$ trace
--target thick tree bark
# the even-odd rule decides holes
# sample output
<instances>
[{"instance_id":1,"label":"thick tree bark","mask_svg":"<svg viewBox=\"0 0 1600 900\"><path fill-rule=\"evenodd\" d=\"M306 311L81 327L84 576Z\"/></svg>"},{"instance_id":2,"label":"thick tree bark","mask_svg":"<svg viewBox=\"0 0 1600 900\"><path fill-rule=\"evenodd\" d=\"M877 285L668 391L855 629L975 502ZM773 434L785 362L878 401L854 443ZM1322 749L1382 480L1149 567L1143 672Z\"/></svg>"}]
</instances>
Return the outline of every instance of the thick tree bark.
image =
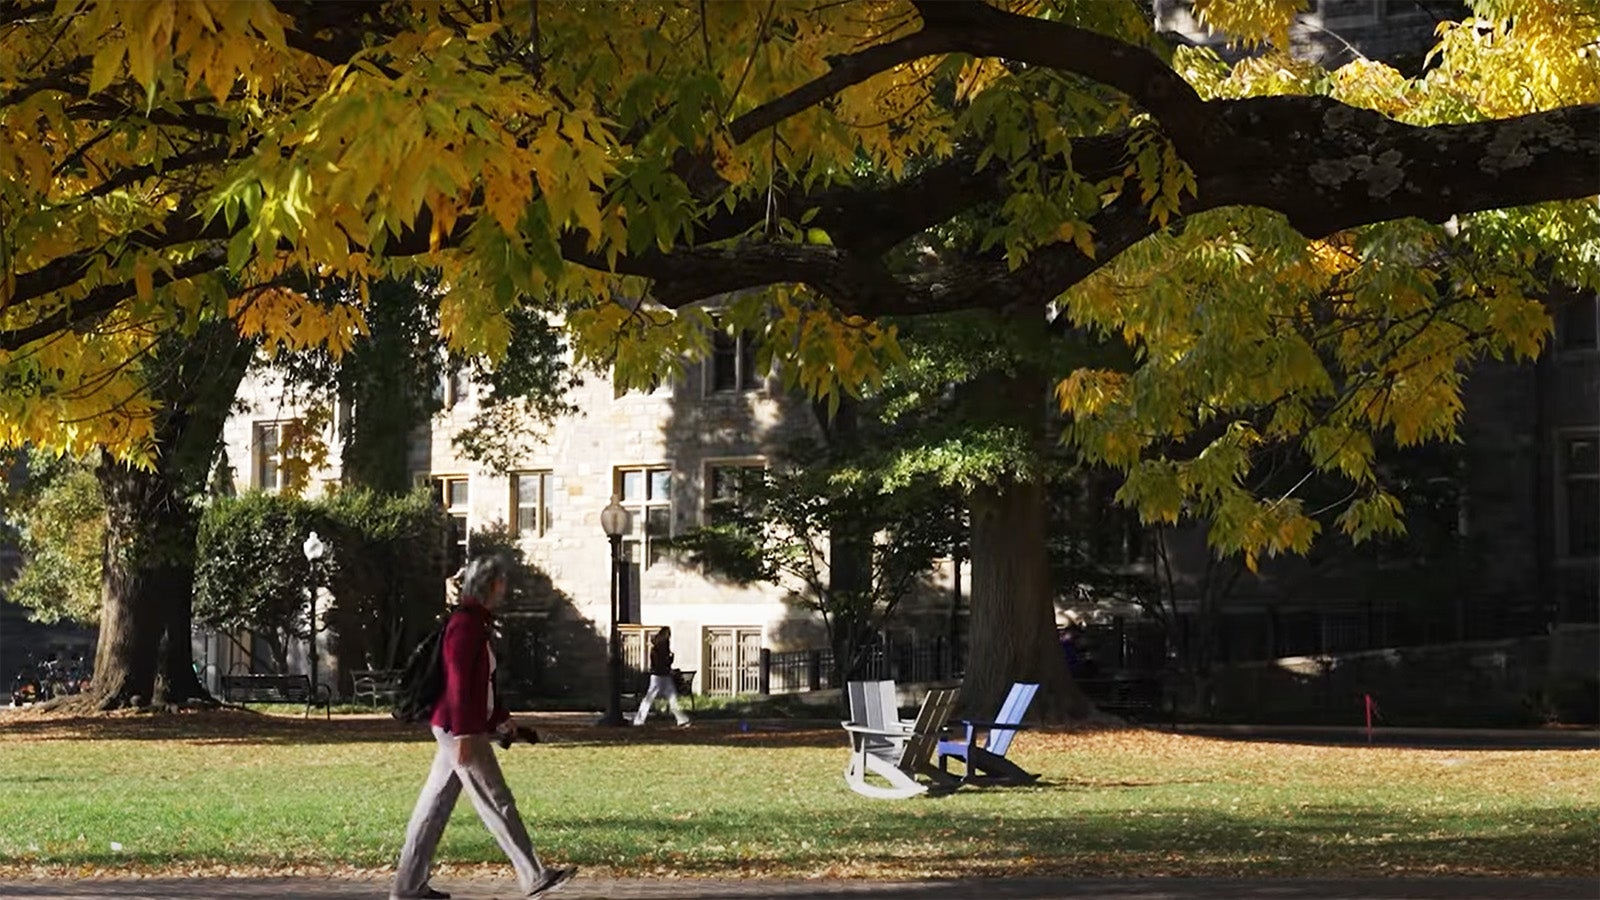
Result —
<instances>
[{"instance_id":1,"label":"thick tree bark","mask_svg":"<svg viewBox=\"0 0 1600 900\"><path fill-rule=\"evenodd\" d=\"M96 470L107 512L102 575L102 610L92 689L85 702L98 709L214 702L194 671L191 638L194 559L200 512L190 499L202 490L231 405L255 347L237 336L230 321L209 322L188 340L176 336L152 364L153 393L166 403L157 431L157 457L153 468L143 469L105 457Z\"/></svg>"},{"instance_id":2,"label":"thick tree bark","mask_svg":"<svg viewBox=\"0 0 1600 900\"><path fill-rule=\"evenodd\" d=\"M988 717L997 713L1013 681L1038 682L1042 687L1029 713L1046 722L1058 722L1090 716L1092 706L1070 677L1056 636L1054 602L1045 547L1046 520L1043 485L1035 483L1012 482L974 491L969 498L971 518L972 576L970 631L966 676L962 688L962 705L971 716Z\"/></svg>"},{"instance_id":3,"label":"thick tree bark","mask_svg":"<svg viewBox=\"0 0 1600 900\"><path fill-rule=\"evenodd\" d=\"M193 550L198 524L198 514L174 492L171 479L159 470L142 470L107 459L96 470L108 511L103 556L103 601L99 641L96 652L93 705L102 710L211 700L194 673L189 625L193 579Z\"/></svg>"},{"instance_id":4,"label":"thick tree bark","mask_svg":"<svg viewBox=\"0 0 1600 900\"><path fill-rule=\"evenodd\" d=\"M981 718L995 715L1014 681L1037 682L1042 686L1029 714L1057 723L1090 715L1094 708L1072 680L1055 632L1054 592L1047 553L1048 520L1041 463L1049 454L1046 430L1050 379L1033 359L1043 358L1024 352L1012 371L994 370L962 388L974 420L1022 432L1030 458L1012 461L1013 475L969 492L971 566L970 626L962 704L969 715ZM1048 325L1036 309L1021 308L1006 318L1016 340L1023 344L1048 341Z\"/></svg>"}]
</instances>

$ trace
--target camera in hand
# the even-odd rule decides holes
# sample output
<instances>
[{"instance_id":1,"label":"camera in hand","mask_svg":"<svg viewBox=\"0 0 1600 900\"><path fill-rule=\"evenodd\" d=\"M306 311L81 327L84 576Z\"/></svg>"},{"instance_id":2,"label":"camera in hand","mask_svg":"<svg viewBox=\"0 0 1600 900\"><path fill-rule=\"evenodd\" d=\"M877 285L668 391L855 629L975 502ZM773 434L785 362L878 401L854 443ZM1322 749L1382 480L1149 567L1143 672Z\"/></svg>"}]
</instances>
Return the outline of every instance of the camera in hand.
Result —
<instances>
[{"instance_id":1,"label":"camera in hand","mask_svg":"<svg viewBox=\"0 0 1600 900\"><path fill-rule=\"evenodd\" d=\"M498 741L502 749L508 749L514 741L521 741L532 745L540 742L540 737L535 729L528 727L517 725L510 730L499 734Z\"/></svg>"}]
</instances>

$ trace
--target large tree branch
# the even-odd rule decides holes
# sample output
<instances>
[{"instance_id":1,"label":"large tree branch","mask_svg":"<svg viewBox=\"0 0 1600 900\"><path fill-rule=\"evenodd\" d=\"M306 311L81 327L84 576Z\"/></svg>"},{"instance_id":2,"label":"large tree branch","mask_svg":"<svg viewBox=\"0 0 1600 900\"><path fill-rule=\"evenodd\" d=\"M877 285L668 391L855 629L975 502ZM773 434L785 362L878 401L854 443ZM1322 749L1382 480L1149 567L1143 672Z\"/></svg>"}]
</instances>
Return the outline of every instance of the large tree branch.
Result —
<instances>
[{"instance_id":1,"label":"large tree branch","mask_svg":"<svg viewBox=\"0 0 1600 900\"><path fill-rule=\"evenodd\" d=\"M1349 107L1327 97L1274 97L1207 103L1231 137L1228 157L1196 164L1200 200L1205 208L1242 204L1282 211L1296 228L1312 238L1359 225L1412 216L1438 222L1457 214L1600 195L1600 104L1574 106L1502 120L1422 127L1397 122L1375 112Z\"/></svg>"},{"instance_id":2,"label":"large tree branch","mask_svg":"<svg viewBox=\"0 0 1600 900\"><path fill-rule=\"evenodd\" d=\"M83 297L64 306L55 312L37 319L25 326L16 329L0 330L0 350L15 351L33 342L76 327L83 323L97 320L114 310L121 304L136 295L136 283L130 280L102 284L91 290ZM152 286L159 287L219 269L221 264L219 260L201 255L174 265L170 271L157 271L152 278Z\"/></svg>"},{"instance_id":3,"label":"large tree branch","mask_svg":"<svg viewBox=\"0 0 1600 900\"><path fill-rule=\"evenodd\" d=\"M1320 97L1279 97L1207 103L1219 122L1233 132L1236 152L1197 170L1197 193L1183 204L1179 217L1234 204L1278 210L1308 237L1405 216L1441 221L1458 214L1592 196L1600 192L1600 105L1574 107L1507 120L1423 128L1400 123ZM864 315L910 314L1046 303L1158 228L1131 190L1088 221L1095 228L1096 254L1092 259L1068 244L1043 247L1014 272L999 262L971 260L932 266L911 275L886 280L883 271L856 258L878 250L920 219L912 197L890 189L836 198L845 237L830 247L768 245L659 254L627 260L628 273L656 278L656 296L672 307L719 293L785 282L807 283L827 295L841 310ZM1003 200L1004 181L975 172L960 199L923 197L928 215L954 215L978 203ZM1078 142L1096 148L1100 168L1115 161L1117 137ZM879 242L851 243L882 221L888 230ZM910 213L880 202L897 196L914 206ZM929 176L948 177L952 170L933 169Z\"/></svg>"},{"instance_id":4,"label":"large tree branch","mask_svg":"<svg viewBox=\"0 0 1600 900\"><path fill-rule=\"evenodd\" d=\"M1196 174L1198 189L1178 216L1234 204L1278 210L1308 236L1411 215L1439 221L1456 214L1600 194L1600 105L1575 106L1506 120L1423 128L1407 125L1321 97L1282 97L1204 102L1153 54L1102 35L994 9L977 2L922 3L923 31L835 60L830 73L735 120L734 135L745 139L881 71L930 53L967 52L1076 72L1123 90L1154 115ZM1047 302L1156 228L1131 192L1091 219L1098 246L1093 260L1067 246L1042 247L1014 273L989 260L968 261L895 277L879 257L908 237L987 203L1003 203L1010 187L996 169L973 171L960 154L903 183L866 187L834 187L790 199L797 209L813 208L835 246L760 243L647 252L618 258L617 271L652 278L657 298L674 307L720 293L778 283L809 283L847 311L872 315ZM135 244L152 249L231 236L219 220L204 224L189 209L129 238ZM95 255L78 253L16 277L12 301L25 301L66 287L85 275ZM1076 140L1073 158L1085 177L1119 168L1126 143L1118 135ZM702 222L698 242L726 241L748 231L763 212L752 204ZM279 8L307 18L301 34L341 34L318 5L280 0ZM426 215L384 249L389 256L428 252ZM566 257L576 263L605 269L607 261L587 251L587 235L567 233L560 240ZM0 347L16 348L24 332L0 332ZM460 218L452 239L465 231L471 217Z\"/></svg>"},{"instance_id":5,"label":"large tree branch","mask_svg":"<svg viewBox=\"0 0 1600 900\"><path fill-rule=\"evenodd\" d=\"M736 118L728 129L738 143L873 76L927 55L962 53L1073 72L1122 91L1152 113L1168 129L1176 143L1198 153L1212 140L1200 97L1188 83L1153 53L1112 37L1059 22L1005 12L978 0L913 0L925 24L919 32L833 60L829 72Z\"/></svg>"},{"instance_id":6,"label":"large tree branch","mask_svg":"<svg viewBox=\"0 0 1600 900\"><path fill-rule=\"evenodd\" d=\"M927 28L909 35L847 56L832 58L829 72L786 94L761 105L738 117L728 126L734 141L741 143L758 133L836 95L845 89L905 63L928 56L957 50L957 35Z\"/></svg>"}]
</instances>

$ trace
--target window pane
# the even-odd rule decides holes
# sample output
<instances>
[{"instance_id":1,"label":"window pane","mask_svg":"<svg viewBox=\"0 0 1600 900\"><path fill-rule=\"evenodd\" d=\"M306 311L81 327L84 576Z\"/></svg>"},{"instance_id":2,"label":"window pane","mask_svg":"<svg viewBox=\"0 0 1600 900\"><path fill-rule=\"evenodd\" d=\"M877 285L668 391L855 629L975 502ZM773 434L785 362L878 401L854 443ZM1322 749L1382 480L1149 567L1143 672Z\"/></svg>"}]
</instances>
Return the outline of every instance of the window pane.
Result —
<instances>
[{"instance_id":1,"label":"window pane","mask_svg":"<svg viewBox=\"0 0 1600 900\"><path fill-rule=\"evenodd\" d=\"M735 470L731 467L719 466L711 468L708 498L713 501L730 500L735 498L736 480L733 476Z\"/></svg>"},{"instance_id":2,"label":"window pane","mask_svg":"<svg viewBox=\"0 0 1600 900\"><path fill-rule=\"evenodd\" d=\"M736 338L718 330L713 335L712 353L710 358L711 372L711 387L713 391L732 391L738 389L737 357L738 345Z\"/></svg>"},{"instance_id":3,"label":"window pane","mask_svg":"<svg viewBox=\"0 0 1600 900\"><path fill-rule=\"evenodd\" d=\"M539 476L523 475L514 475L513 482L514 507L513 512L513 528L519 535L526 536L537 535L539 531L537 512L537 506L539 494Z\"/></svg>"},{"instance_id":4,"label":"window pane","mask_svg":"<svg viewBox=\"0 0 1600 900\"><path fill-rule=\"evenodd\" d=\"M663 506L655 506L648 508L646 515L646 533L652 537L665 537L670 535L670 508Z\"/></svg>"},{"instance_id":5,"label":"window pane","mask_svg":"<svg viewBox=\"0 0 1600 900\"><path fill-rule=\"evenodd\" d=\"M1563 473L1567 476L1600 476L1600 439L1592 438L1567 439Z\"/></svg>"},{"instance_id":6,"label":"window pane","mask_svg":"<svg viewBox=\"0 0 1600 900\"><path fill-rule=\"evenodd\" d=\"M468 503L468 481L464 479L453 479L448 482L448 505L451 509L466 507Z\"/></svg>"},{"instance_id":7,"label":"window pane","mask_svg":"<svg viewBox=\"0 0 1600 900\"><path fill-rule=\"evenodd\" d=\"M741 336L738 341L739 347L739 363L740 383L741 389L754 389L759 387L755 364L755 350L754 341Z\"/></svg>"},{"instance_id":8,"label":"window pane","mask_svg":"<svg viewBox=\"0 0 1600 900\"><path fill-rule=\"evenodd\" d=\"M277 490L279 479L279 438L277 425L256 426L257 451L256 464L256 487L269 491Z\"/></svg>"},{"instance_id":9,"label":"window pane","mask_svg":"<svg viewBox=\"0 0 1600 900\"><path fill-rule=\"evenodd\" d=\"M650 483L648 499L655 502L666 501L670 499L670 471L666 469L654 469L649 472Z\"/></svg>"},{"instance_id":10,"label":"window pane","mask_svg":"<svg viewBox=\"0 0 1600 900\"><path fill-rule=\"evenodd\" d=\"M1595 298L1578 299L1563 308L1561 320L1562 344L1563 349L1595 349L1600 336L1597 332L1597 305L1600 301Z\"/></svg>"},{"instance_id":11,"label":"window pane","mask_svg":"<svg viewBox=\"0 0 1600 900\"><path fill-rule=\"evenodd\" d=\"M621 500L625 502L642 501L644 497L644 472L637 470L623 472L621 479Z\"/></svg>"},{"instance_id":12,"label":"window pane","mask_svg":"<svg viewBox=\"0 0 1600 900\"><path fill-rule=\"evenodd\" d=\"M450 537L451 541L448 550L448 567L452 573L459 570L466 562L467 520L465 516L451 515L450 520Z\"/></svg>"},{"instance_id":13,"label":"window pane","mask_svg":"<svg viewBox=\"0 0 1600 900\"><path fill-rule=\"evenodd\" d=\"M549 473L544 473L539 476L539 506L541 514L538 530L541 535L548 531L553 520L550 503L553 488L552 477Z\"/></svg>"},{"instance_id":14,"label":"window pane","mask_svg":"<svg viewBox=\"0 0 1600 900\"><path fill-rule=\"evenodd\" d=\"M1575 479L1567 482L1567 551L1569 556L1591 556L1600 554L1600 480L1590 479Z\"/></svg>"}]
</instances>

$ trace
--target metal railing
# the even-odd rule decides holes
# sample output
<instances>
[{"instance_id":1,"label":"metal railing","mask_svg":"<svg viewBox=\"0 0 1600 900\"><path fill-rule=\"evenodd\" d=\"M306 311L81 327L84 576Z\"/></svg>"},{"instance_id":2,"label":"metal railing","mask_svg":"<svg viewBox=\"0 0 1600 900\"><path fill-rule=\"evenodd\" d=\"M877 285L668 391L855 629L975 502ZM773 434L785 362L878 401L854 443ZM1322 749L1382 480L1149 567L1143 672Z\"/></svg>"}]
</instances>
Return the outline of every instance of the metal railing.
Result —
<instances>
[{"instance_id":1,"label":"metal railing","mask_svg":"<svg viewBox=\"0 0 1600 900\"><path fill-rule=\"evenodd\" d=\"M964 672L964 648L943 637L917 641L891 641L869 647L857 670L848 677L859 679L892 679L898 682L926 682L959 679ZM779 694L835 688L835 657L832 648L814 648L800 651L777 652L763 649L760 654L757 691L762 694Z\"/></svg>"}]
</instances>

